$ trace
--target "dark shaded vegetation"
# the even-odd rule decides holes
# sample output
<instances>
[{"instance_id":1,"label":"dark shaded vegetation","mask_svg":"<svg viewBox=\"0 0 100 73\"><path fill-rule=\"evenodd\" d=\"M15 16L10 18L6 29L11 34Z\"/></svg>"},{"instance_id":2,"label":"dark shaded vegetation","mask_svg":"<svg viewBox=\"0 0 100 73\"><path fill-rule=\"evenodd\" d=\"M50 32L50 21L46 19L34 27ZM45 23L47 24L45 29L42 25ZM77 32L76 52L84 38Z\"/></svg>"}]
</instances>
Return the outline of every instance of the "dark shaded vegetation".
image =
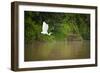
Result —
<instances>
[{"instance_id":1,"label":"dark shaded vegetation","mask_svg":"<svg viewBox=\"0 0 100 73\"><path fill-rule=\"evenodd\" d=\"M43 41L41 42L45 41L43 42L48 41L46 42L57 40L89 40L90 38L90 15L88 14L84 14L68 13L61 13L45 12L38 12L26 11L24 12L25 20L25 43L28 43L32 41L32 42L35 41ZM45 35L41 34L42 28L42 24L44 20L49 26L49 28L48 32L52 32L53 33L49 36L50 35Z\"/></svg>"}]
</instances>

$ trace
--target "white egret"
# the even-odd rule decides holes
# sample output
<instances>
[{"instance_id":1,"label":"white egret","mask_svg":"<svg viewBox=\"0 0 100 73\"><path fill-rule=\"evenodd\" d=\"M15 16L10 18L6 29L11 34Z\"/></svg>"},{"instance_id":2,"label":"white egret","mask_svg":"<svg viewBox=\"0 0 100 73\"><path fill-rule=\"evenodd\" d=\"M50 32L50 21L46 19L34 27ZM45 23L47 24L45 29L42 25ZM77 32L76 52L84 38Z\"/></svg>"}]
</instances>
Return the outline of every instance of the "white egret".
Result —
<instances>
[{"instance_id":1,"label":"white egret","mask_svg":"<svg viewBox=\"0 0 100 73\"><path fill-rule=\"evenodd\" d=\"M49 27L47 23L44 21L43 20L42 31L41 33L44 34L51 35L51 31L49 34L48 31Z\"/></svg>"}]
</instances>

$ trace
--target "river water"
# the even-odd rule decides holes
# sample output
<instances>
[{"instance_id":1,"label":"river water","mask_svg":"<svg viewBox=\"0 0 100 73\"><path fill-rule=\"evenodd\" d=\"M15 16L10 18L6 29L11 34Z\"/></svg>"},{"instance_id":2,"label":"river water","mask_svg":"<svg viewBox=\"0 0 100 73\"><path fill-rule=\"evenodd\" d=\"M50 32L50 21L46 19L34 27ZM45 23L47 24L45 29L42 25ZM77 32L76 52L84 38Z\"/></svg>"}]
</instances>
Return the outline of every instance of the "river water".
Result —
<instances>
[{"instance_id":1,"label":"river water","mask_svg":"<svg viewBox=\"0 0 100 73\"><path fill-rule=\"evenodd\" d=\"M27 61L35 61L50 60L58 60L73 59L83 59L90 58L90 44L89 40L84 40L82 41L60 41L46 42L41 42L37 41L33 42L30 44L25 45L24 56L24 60Z\"/></svg>"}]
</instances>

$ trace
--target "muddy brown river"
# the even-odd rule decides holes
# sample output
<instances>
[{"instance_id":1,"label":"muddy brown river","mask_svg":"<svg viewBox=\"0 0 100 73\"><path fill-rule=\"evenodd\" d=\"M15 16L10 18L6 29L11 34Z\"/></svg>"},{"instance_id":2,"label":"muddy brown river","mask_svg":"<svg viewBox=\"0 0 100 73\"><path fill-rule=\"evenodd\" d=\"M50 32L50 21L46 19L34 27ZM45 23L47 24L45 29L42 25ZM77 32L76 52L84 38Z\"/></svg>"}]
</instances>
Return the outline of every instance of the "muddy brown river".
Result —
<instances>
[{"instance_id":1,"label":"muddy brown river","mask_svg":"<svg viewBox=\"0 0 100 73\"><path fill-rule=\"evenodd\" d=\"M51 60L58 60L73 59L83 59L90 58L90 44L89 40L84 40L82 41L60 41L46 42L41 42L37 41L33 42L30 44L25 45L25 49L24 56L26 57L24 57L25 59L23 60L28 61L36 61Z\"/></svg>"}]
</instances>

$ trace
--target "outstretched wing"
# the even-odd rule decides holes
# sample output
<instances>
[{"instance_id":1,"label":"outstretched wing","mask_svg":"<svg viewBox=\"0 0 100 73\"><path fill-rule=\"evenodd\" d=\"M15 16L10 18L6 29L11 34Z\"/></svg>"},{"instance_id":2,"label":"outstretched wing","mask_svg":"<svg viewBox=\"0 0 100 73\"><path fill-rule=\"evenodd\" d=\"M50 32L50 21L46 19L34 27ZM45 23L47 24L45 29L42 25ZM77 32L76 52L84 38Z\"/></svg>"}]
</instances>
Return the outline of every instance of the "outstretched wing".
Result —
<instances>
[{"instance_id":1,"label":"outstretched wing","mask_svg":"<svg viewBox=\"0 0 100 73\"><path fill-rule=\"evenodd\" d=\"M45 23L47 22L43 22L42 29L42 33L47 34L48 34L48 24Z\"/></svg>"},{"instance_id":2,"label":"outstretched wing","mask_svg":"<svg viewBox=\"0 0 100 73\"><path fill-rule=\"evenodd\" d=\"M44 21L43 24L43 30L47 32L48 30L48 23L47 25Z\"/></svg>"}]
</instances>

